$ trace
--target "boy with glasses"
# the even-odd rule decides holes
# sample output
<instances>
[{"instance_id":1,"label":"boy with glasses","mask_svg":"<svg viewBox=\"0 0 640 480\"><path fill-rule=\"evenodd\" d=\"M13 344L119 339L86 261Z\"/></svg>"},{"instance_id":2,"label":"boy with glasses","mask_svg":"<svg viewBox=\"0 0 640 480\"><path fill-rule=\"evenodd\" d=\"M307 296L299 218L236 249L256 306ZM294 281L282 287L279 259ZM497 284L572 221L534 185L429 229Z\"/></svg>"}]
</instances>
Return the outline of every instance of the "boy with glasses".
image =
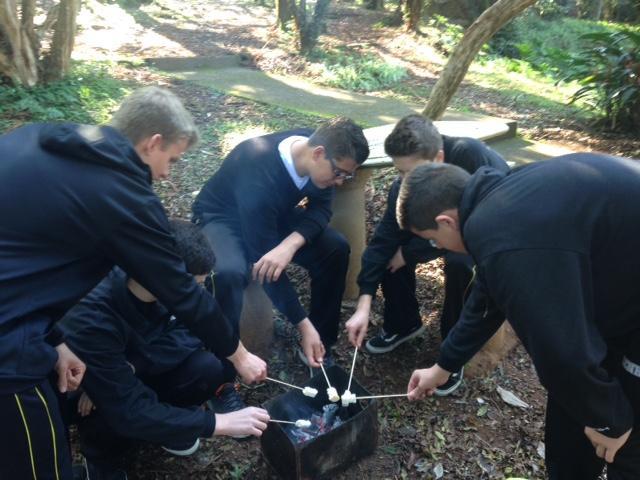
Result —
<instances>
[{"instance_id":1,"label":"boy with glasses","mask_svg":"<svg viewBox=\"0 0 640 480\"><path fill-rule=\"evenodd\" d=\"M233 385L236 373L231 362L204 349L202 343L147 290L117 268L77 305L68 312L60 323L68 346L88 366L82 386L84 391L78 403L80 441L89 478L126 479L124 460L134 440L156 443L175 455L189 455L199 447L199 439L214 435L259 436L266 426L268 415L265 410L246 407ZM216 261L210 245L198 227L187 221L170 220L170 229L175 241L176 250L185 262L187 270L202 288ZM212 398L216 413L197 408Z\"/></svg>"},{"instance_id":2,"label":"boy with glasses","mask_svg":"<svg viewBox=\"0 0 640 480\"><path fill-rule=\"evenodd\" d=\"M251 278L260 281L274 304L301 333L302 360L311 367L318 367L329 354L329 348L336 342L341 303L348 264L349 246L342 235L327 226L332 214L331 205L335 187L352 177L355 171L368 157L369 147L361 128L347 118L337 118L321 125L316 131L302 129L280 132L250 139L239 144L230 152L219 169L201 190L193 206L194 221L200 224L213 245L218 262L215 280L216 297L227 317L238 331L244 289ZM308 270L311 278L311 302L309 314L304 310L285 272L286 266L292 261Z\"/></svg>"}]
</instances>

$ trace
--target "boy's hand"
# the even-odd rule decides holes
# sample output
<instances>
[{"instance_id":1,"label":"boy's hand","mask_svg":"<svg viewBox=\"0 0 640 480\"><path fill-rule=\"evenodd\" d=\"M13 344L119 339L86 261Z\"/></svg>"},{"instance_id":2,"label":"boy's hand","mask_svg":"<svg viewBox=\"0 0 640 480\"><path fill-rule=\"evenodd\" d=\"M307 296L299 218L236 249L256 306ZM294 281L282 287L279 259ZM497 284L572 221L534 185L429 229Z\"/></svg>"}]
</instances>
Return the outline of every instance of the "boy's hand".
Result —
<instances>
[{"instance_id":1,"label":"boy's hand","mask_svg":"<svg viewBox=\"0 0 640 480\"><path fill-rule=\"evenodd\" d=\"M407 390L409 401L424 399L426 395L432 396L437 387L445 383L448 379L451 373L441 368L439 365L436 364L427 369L420 369L414 371L410 379Z\"/></svg>"},{"instance_id":2,"label":"boy's hand","mask_svg":"<svg viewBox=\"0 0 640 480\"><path fill-rule=\"evenodd\" d=\"M247 408L229 413L223 414L216 414L216 423L214 435L219 435L240 436L251 435L259 437L266 428L270 417L267 411L263 409L254 407L247 407Z\"/></svg>"},{"instance_id":3,"label":"boy's hand","mask_svg":"<svg viewBox=\"0 0 640 480\"><path fill-rule=\"evenodd\" d=\"M65 343L61 343L55 348L58 354L58 359L55 365L55 370L58 375L58 387L60 392L63 393L76 390L79 386L86 370L86 365L69 349Z\"/></svg>"},{"instance_id":4,"label":"boy's hand","mask_svg":"<svg viewBox=\"0 0 640 480\"><path fill-rule=\"evenodd\" d=\"M596 455L600 458L604 458L609 463L613 463L617 451L625 444L629 437L632 430L632 428L618 438L610 438L600 433L592 427L585 427L584 432L585 434L591 442L596 451Z\"/></svg>"},{"instance_id":5,"label":"boy's hand","mask_svg":"<svg viewBox=\"0 0 640 480\"><path fill-rule=\"evenodd\" d=\"M310 365L314 367L318 368L323 361L325 353L325 348L317 331L309 319L306 318L298 324L298 328L301 334L301 345L304 353Z\"/></svg>"},{"instance_id":6,"label":"boy's hand","mask_svg":"<svg viewBox=\"0 0 640 480\"><path fill-rule=\"evenodd\" d=\"M253 266L252 275L254 281L257 280L261 284L277 281L280 276L292 259L296 251L285 245L280 244L260 258Z\"/></svg>"},{"instance_id":7,"label":"boy's hand","mask_svg":"<svg viewBox=\"0 0 640 480\"><path fill-rule=\"evenodd\" d=\"M348 333L349 342L355 347L361 348L362 342L367 333L369 321L369 311L367 310L358 308L346 323L345 328Z\"/></svg>"},{"instance_id":8,"label":"boy's hand","mask_svg":"<svg viewBox=\"0 0 640 480\"><path fill-rule=\"evenodd\" d=\"M237 372L245 383L249 384L263 381L266 377L267 373L267 367L266 362L257 356L247 351L243 344L240 341L236 352L228 358L233 364Z\"/></svg>"},{"instance_id":9,"label":"boy's hand","mask_svg":"<svg viewBox=\"0 0 640 480\"><path fill-rule=\"evenodd\" d=\"M92 401L86 393L87 392L83 392L80 397L77 410L80 416L83 417L88 416L94 409L95 411L95 406Z\"/></svg>"},{"instance_id":10,"label":"boy's hand","mask_svg":"<svg viewBox=\"0 0 640 480\"><path fill-rule=\"evenodd\" d=\"M406 262L403 255L401 247L399 247L396 252L388 263L387 268L391 273L395 273L398 270L406 265Z\"/></svg>"}]
</instances>

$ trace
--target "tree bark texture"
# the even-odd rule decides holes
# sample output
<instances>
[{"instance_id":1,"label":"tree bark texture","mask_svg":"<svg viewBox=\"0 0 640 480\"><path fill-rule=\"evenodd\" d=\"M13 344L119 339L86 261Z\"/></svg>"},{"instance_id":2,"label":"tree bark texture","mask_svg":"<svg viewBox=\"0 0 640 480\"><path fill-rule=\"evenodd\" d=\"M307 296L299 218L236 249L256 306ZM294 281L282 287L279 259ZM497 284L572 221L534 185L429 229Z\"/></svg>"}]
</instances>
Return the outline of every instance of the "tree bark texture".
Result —
<instances>
[{"instance_id":1,"label":"tree bark texture","mask_svg":"<svg viewBox=\"0 0 640 480\"><path fill-rule=\"evenodd\" d=\"M293 3L293 0L276 0L276 11L277 25L282 31L286 31L288 22L293 19L294 14L293 13L295 6Z\"/></svg>"},{"instance_id":2,"label":"tree bark texture","mask_svg":"<svg viewBox=\"0 0 640 480\"><path fill-rule=\"evenodd\" d=\"M308 53L312 51L323 28L323 24L327 14L330 0L318 0L316 3L313 16L310 22L307 17L306 0L301 0L300 5L295 9L294 16L295 22L299 37L299 45L301 53Z\"/></svg>"},{"instance_id":3,"label":"tree bark texture","mask_svg":"<svg viewBox=\"0 0 640 480\"><path fill-rule=\"evenodd\" d=\"M32 48L32 43L19 18L17 5L15 0L0 0L0 74L9 78L15 83L30 86L36 85L38 78L37 59Z\"/></svg>"},{"instance_id":4,"label":"tree bark texture","mask_svg":"<svg viewBox=\"0 0 640 480\"><path fill-rule=\"evenodd\" d=\"M530 6L534 4L536 0L499 0L480 15L476 20L465 32L464 36L451 55L432 92L422 114L434 120L440 119L445 110L466 74L470 65L483 45L506 23Z\"/></svg>"},{"instance_id":5,"label":"tree bark texture","mask_svg":"<svg viewBox=\"0 0 640 480\"><path fill-rule=\"evenodd\" d=\"M422 13L424 6L424 0L406 0L405 5L404 3L405 9L404 15L405 21L405 26L407 31L415 32L419 32L419 25Z\"/></svg>"},{"instance_id":6,"label":"tree bark texture","mask_svg":"<svg viewBox=\"0 0 640 480\"><path fill-rule=\"evenodd\" d=\"M50 49L44 60L44 68L43 73L45 81L52 81L61 79L70 70L71 54L73 50L76 32L76 19L79 8L79 0L60 0L58 16Z\"/></svg>"}]
</instances>

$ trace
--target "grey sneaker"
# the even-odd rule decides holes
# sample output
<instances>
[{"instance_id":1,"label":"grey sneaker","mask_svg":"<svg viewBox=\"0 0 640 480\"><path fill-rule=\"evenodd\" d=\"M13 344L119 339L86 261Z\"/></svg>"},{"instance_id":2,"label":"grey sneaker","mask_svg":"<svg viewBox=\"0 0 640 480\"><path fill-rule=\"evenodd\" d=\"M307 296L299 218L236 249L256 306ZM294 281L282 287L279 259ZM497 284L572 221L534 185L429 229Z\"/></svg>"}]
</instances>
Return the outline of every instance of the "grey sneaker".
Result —
<instances>
[{"instance_id":1,"label":"grey sneaker","mask_svg":"<svg viewBox=\"0 0 640 480\"><path fill-rule=\"evenodd\" d=\"M391 351L401 344L423 333L425 329L424 325L421 324L405 334L396 334L388 333L381 329L379 333L368 341L365 346L366 349L369 353L378 354L386 353Z\"/></svg>"},{"instance_id":2,"label":"grey sneaker","mask_svg":"<svg viewBox=\"0 0 640 480\"><path fill-rule=\"evenodd\" d=\"M436 388L435 392L434 392L436 396L448 396L460 387L463 377L464 368L462 368L457 372L452 373L446 383Z\"/></svg>"}]
</instances>

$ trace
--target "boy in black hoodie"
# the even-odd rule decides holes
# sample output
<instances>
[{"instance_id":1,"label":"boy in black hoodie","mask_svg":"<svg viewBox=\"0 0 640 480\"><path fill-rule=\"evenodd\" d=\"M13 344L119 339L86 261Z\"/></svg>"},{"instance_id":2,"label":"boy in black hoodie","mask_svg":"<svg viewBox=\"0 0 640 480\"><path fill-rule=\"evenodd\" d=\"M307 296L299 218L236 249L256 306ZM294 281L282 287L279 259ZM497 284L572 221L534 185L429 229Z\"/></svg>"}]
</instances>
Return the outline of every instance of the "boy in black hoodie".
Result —
<instances>
[{"instance_id":1,"label":"boy in black hoodie","mask_svg":"<svg viewBox=\"0 0 640 480\"><path fill-rule=\"evenodd\" d=\"M424 329L421 320L416 292L415 268L418 263L425 263L443 256L445 282L444 301L440 322L441 338L444 340L462 312L466 296L471 290L473 259L467 255L441 250L416 235L400 229L396 220L396 204L402 178L416 166L431 162L454 164L472 173L482 166L490 166L505 172L510 169L500 155L476 139L441 135L429 119L421 115L413 114L401 119L385 141L385 152L391 157L399 175L391 185L388 195L386 210L362 256L362 267L358 277L360 293L357 309L346 324L349 339L354 346L360 347L368 329L370 309L379 284L384 296L384 324L378 334L367 341L365 347L370 353L379 354L390 352L404 342L420 334ZM436 394L442 396L452 393L461 384L463 373L461 368L450 376L449 381L436 389ZM483 314L503 317L500 312L477 309ZM468 297L476 302L483 302L477 294ZM477 310L468 305L467 314Z\"/></svg>"},{"instance_id":2,"label":"boy in black hoodie","mask_svg":"<svg viewBox=\"0 0 640 480\"><path fill-rule=\"evenodd\" d=\"M65 346L63 337L52 327L59 318L117 265L151 292L220 358L228 358L247 382L264 379L267 365L243 347L213 298L199 287L176 252L164 209L151 186L152 179L166 178L172 163L197 141L197 132L192 119L177 97L165 90L152 87L133 92L115 114L111 126L100 127L71 124L34 124L17 129L0 137L0 291L0 422L4 427L0 439L0 478L71 478L70 457L55 394L47 379L55 371L60 391L78 387L85 365Z\"/></svg>"},{"instance_id":3,"label":"boy in black hoodie","mask_svg":"<svg viewBox=\"0 0 640 480\"><path fill-rule=\"evenodd\" d=\"M123 471L125 454L130 448L132 439L155 443L178 455L188 455L197 449L200 437L216 435L248 436L261 434L261 430L253 425L256 409L246 407L234 387L235 371L231 363L203 349L203 343L195 337L142 286L119 269L115 270L78 304L70 310L60 322L68 347L87 365L78 410L81 416L79 423L81 450L87 460L89 479L99 474L113 478L127 478ZM170 228L176 243L176 247L187 268L199 284L203 286L216 260L208 241L197 226L188 221L170 220ZM212 412L196 408L215 397L216 404L224 408Z\"/></svg>"},{"instance_id":4,"label":"boy in black hoodie","mask_svg":"<svg viewBox=\"0 0 640 480\"><path fill-rule=\"evenodd\" d=\"M541 382L548 392L545 444L547 472L552 480L597 480L606 460L608 480L640 479L640 294L640 253L637 242L640 237L640 167L637 161L594 154L573 154L519 168L507 174L483 167L472 176L452 165L427 165L416 168L403 182L399 196L398 219L400 226L451 251L471 253L477 264L476 284L506 315L533 361ZM502 323L479 317L461 317L443 344L435 366L413 372L408 387L409 399L416 400L430 394L474 354Z\"/></svg>"}]
</instances>

